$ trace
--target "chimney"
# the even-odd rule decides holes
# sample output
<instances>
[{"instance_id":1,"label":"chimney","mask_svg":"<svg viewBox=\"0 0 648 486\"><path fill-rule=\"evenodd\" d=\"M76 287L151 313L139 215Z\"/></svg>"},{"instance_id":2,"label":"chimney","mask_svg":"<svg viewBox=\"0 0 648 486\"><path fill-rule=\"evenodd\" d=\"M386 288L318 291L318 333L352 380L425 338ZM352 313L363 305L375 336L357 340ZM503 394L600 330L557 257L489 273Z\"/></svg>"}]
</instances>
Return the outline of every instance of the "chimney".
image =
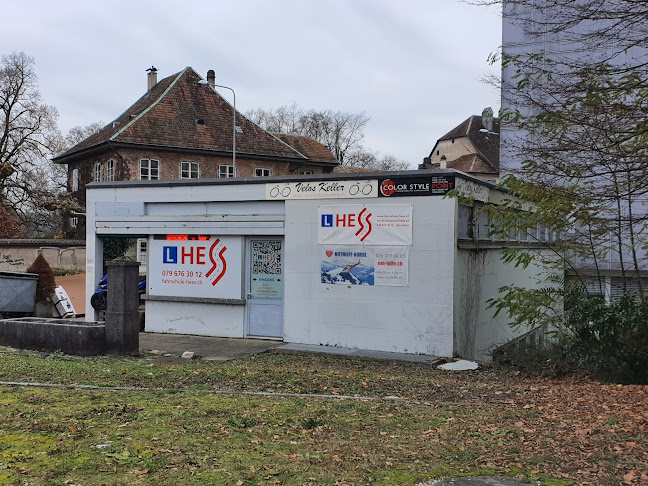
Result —
<instances>
[{"instance_id":1,"label":"chimney","mask_svg":"<svg viewBox=\"0 0 648 486\"><path fill-rule=\"evenodd\" d=\"M153 66L145 71L149 72L148 73L147 78L147 92L150 92L153 87L157 84L157 73L158 69Z\"/></svg>"},{"instance_id":2,"label":"chimney","mask_svg":"<svg viewBox=\"0 0 648 486\"><path fill-rule=\"evenodd\" d=\"M207 73L207 80L210 86L213 87L215 86L215 71L210 69Z\"/></svg>"},{"instance_id":3,"label":"chimney","mask_svg":"<svg viewBox=\"0 0 648 486\"><path fill-rule=\"evenodd\" d=\"M482 115L482 124L487 131L491 132L493 131L493 111L491 107L488 107L483 110Z\"/></svg>"}]
</instances>

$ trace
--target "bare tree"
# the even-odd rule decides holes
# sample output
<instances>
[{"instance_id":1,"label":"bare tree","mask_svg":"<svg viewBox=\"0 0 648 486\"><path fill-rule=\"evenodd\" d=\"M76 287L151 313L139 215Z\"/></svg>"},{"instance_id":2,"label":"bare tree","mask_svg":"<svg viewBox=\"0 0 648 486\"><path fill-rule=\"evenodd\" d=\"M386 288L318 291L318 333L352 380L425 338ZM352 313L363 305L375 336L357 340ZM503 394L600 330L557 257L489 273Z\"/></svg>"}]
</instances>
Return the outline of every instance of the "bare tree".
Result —
<instances>
[{"instance_id":1,"label":"bare tree","mask_svg":"<svg viewBox=\"0 0 648 486\"><path fill-rule=\"evenodd\" d=\"M500 53L503 71L501 83L502 95L503 155L502 167L509 173L504 184L535 207L534 213L519 211L519 205L512 204L493 219L503 234L535 228L539 225L557 230L561 237L551 245L553 251L531 255L529 251L517 251L517 261L527 265L531 258L553 259L559 270L567 269L569 275L599 289L602 295L606 285L617 285L617 293L635 292L646 300L645 278L648 272L648 126L646 119L648 100L648 0L578 0L571 2L555 0L505 0L501 2L476 2L483 4L502 3L506 43Z\"/></svg>"},{"instance_id":2,"label":"bare tree","mask_svg":"<svg viewBox=\"0 0 648 486\"><path fill-rule=\"evenodd\" d=\"M409 167L408 163L397 160L394 156L388 155L379 159L377 154L363 147L364 129L370 119L365 113L355 114L329 110L305 110L294 103L290 105L268 110L261 108L247 112L247 117L269 132L284 133L307 136L325 145L342 165L375 170L398 170Z\"/></svg>"},{"instance_id":3,"label":"bare tree","mask_svg":"<svg viewBox=\"0 0 648 486\"><path fill-rule=\"evenodd\" d=\"M0 203L15 213L23 225L32 231L47 230L49 218L41 213L43 202L50 199L56 191L56 185L52 183L55 175L52 165L49 161L54 149L60 142L60 134L57 127L58 114L56 109L42 102L34 69L34 59L21 52L3 56L0 65Z\"/></svg>"}]
</instances>

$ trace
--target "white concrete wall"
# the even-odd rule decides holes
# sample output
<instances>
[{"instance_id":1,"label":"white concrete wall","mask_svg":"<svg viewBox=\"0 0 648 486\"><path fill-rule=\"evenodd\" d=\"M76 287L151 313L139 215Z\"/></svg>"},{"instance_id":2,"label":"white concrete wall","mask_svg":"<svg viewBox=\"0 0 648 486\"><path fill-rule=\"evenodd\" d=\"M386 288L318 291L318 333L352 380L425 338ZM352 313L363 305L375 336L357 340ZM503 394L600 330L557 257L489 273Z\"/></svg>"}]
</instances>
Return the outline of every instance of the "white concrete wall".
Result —
<instances>
[{"instance_id":1,"label":"white concrete wall","mask_svg":"<svg viewBox=\"0 0 648 486\"><path fill-rule=\"evenodd\" d=\"M243 338L244 305L231 305L200 303L153 301L146 301L146 321L145 328L146 332L170 333Z\"/></svg>"},{"instance_id":2,"label":"white concrete wall","mask_svg":"<svg viewBox=\"0 0 648 486\"><path fill-rule=\"evenodd\" d=\"M537 288L547 284L541 282L541 269L531 264L526 269L502 262L502 249L493 248L487 249L483 248L479 250L457 249L455 276L455 309L456 313L455 330L455 351L458 356L481 361L491 361L493 349L529 331L525 328L513 328L508 324L509 320L504 311L494 318L495 309L488 309L488 300L500 297L498 290L503 286L514 285L530 288Z\"/></svg>"},{"instance_id":3,"label":"white concrete wall","mask_svg":"<svg viewBox=\"0 0 648 486\"><path fill-rule=\"evenodd\" d=\"M318 244L318 205L345 204L344 200L328 201L286 201L285 274L284 328L286 341L291 342L445 356L452 356L453 336L453 285L455 201L436 197L414 197L410 198L352 200L347 204L413 204L413 242L409 255L409 283L407 287L331 285L321 283L321 250Z\"/></svg>"}]
</instances>

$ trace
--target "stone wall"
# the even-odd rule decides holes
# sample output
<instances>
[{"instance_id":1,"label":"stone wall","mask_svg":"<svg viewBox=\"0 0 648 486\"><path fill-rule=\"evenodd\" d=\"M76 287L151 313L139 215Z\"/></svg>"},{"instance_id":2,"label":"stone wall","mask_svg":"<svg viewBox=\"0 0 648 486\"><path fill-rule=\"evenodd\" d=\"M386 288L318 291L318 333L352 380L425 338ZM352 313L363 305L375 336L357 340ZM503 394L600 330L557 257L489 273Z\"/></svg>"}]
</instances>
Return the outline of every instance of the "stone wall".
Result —
<instances>
[{"instance_id":1,"label":"stone wall","mask_svg":"<svg viewBox=\"0 0 648 486\"><path fill-rule=\"evenodd\" d=\"M0 243L0 271L25 272L41 252L51 267L68 269L81 270L85 269L86 254L85 249L85 241L73 240L12 240L2 239Z\"/></svg>"}]
</instances>

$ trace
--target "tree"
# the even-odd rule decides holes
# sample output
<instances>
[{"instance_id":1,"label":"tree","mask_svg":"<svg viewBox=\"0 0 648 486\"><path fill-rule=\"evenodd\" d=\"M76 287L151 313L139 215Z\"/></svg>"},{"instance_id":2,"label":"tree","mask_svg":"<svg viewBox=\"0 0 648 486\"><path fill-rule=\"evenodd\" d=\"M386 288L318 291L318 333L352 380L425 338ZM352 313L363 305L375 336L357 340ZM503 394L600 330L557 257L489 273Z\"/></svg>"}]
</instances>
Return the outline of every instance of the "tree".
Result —
<instances>
[{"instance_id":1,"label":"tree","mask_svg":"<svg viewBox=\"0 0 648 486\"><path fill-rule=\"evenodd\" d=\"M60 145L60 134L57 127L58 114L56 109L42 102L34 69L34 59L23 53L14 53L3 57L0 66L0 204L8 208L15 213L23 226L31 233L47 233L51 228L51 217L42 209L45 203L55 197L60 188L55 183L56 173L49 160L55 148Z\"/></svg>"},{"instance_id":2,"label":"tree","mask_svg":"<svg viewBox=\"0 0 648 486\"><path fill-rule=\"evenodd\" d=\"M648 2L627 0L579 0L571 3L554 0L504 0L503 7L505 42L501 52L502 78L502 168L507 173L502 183L514 196L500 206L486 205L492 232L499 237L526 233L532 240L540 229L552 229L558 236L548 247L538 243L536 250L510 248L504 258L523 267L537 261L553 266L555 286L533 289L508 286L502 287L500 297L490 303L497 313L506 311L513 325L555 326L561 349L583 367L607 379L638 380L628 370L639 369L646 361L648 302L648 124L645 113L648 102Z\"/></svg>"},{"instance_id":3,"label":"tree","mask_svg":"<svg viewBox=\"0 0 648 486\"><path fill-rule=\"evenodd\" d=\"M363 113L355 114L329 110L305 110L294 103L290 105L268 110L260 108L246 112L247 117L269 132L284 133L307 136L325 145L342 165L373 170L402 170L410 165L406 162L397 160L395 156L389 155L379 158L379 154L366 149L362 144L364 137L363 131L370 118Z\"/></svg>"},{"instance_id":4,"label":"tree","mask_svg":"<svg viewBox=\"0 0 648 486\"><path fill-rule=\"evenodd\" d=\"M13 238L17 238L21 237L22 233L19 223L16 220L4 206L0 206L0 238L7 239Z\"/></svg>"},{"instance_id":5,"label":"tree","mask_svg":"<svg viewBox=\"0 0 648 486\"><path fill-rule=\"evenodd\" d=\"M505 127L515 129L503 138L502 152L511 164L501 163L508 175L504 180L505 187L535 205L536 211L526 220L512 202L509 214L492 215L502 231L524 230L543 224L559 232L562 236L553 246L557 268L566 267L582 281L603 289L606 278L603 273L603 266L617 270L622 293L635 288L643 300L645 285L641 277L646 269L648 202L648 124L644 119L648 100L648 31L645 27L648 16L648 2L627 0L580 0L576 2L517 0L505 0L503 4L505 39L509 38L501 53L503 76L501 81L503 110L500 116ZM528 253L520 261L528 261Z\"/></svg>"}]
</instances>

